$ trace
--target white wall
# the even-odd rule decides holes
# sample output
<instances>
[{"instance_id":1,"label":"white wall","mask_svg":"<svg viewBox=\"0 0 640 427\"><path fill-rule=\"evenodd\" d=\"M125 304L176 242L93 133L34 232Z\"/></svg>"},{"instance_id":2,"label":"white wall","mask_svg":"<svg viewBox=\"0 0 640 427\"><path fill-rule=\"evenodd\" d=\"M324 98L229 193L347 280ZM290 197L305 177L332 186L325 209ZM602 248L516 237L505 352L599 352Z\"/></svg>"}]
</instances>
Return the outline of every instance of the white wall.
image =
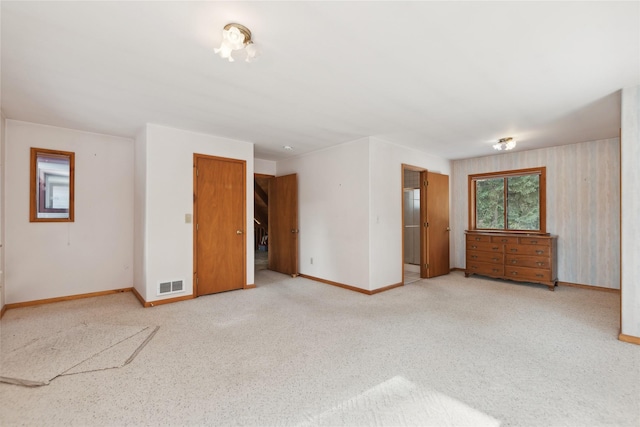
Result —
<instances>
[{"instance_id":1,"label":"white wall","mask_svg":"<svg viewBox=\"0 0 640 427\"><path fill-rule=\"evenodd\" d=\"M619 261L620 251L620 170L619 139L615 138L534 150L499 154L485 157L453 161L453 220L454 256L452 265L461 268L465 267L465 243L464 230L468 228L468 175L489 172L546 166L547 188L547 232L558 236L558 279L565 282L619 289L620 277Z\"/></svg>"},{"instance_id":2,"label":"white wall","mask_svg":"<svg viewBox=\"0 0 640 427\"><path fill-rule=\"evenodd\" d=\"M254 158L254 173L258 174L271 175L276 176L276 162L267 160L260 159Z\"/></svg>"},{"instance_id":3,"label":"white wall","mask_svg":"<svg viewBox=\"0 0 640 427\"><path fill-rule=\"evenodd\" d=\"M5 191L5 245L5 295L7 304L131 287L133 278L133 140L11 120L7 120L5 132ZM29 223L30 146L75 152L75 221L70 223Z\"/></svg>"},{"instance_id":4,"label":"white wall","mask_svg":"<svg viewBox=\"0 0 640 427\"><path fill-rule=\"evenodd\" d=\"M369 269L369 142L367 138L277 162L277 176L296 173L298 177L299 235L299 272L303 274L368 290L370 289ZM309 261L313 257L313 264Z\"/></svg>"},{"instance_id":5,"label":"white wall","mask_svg":"<svg viewBox=\"0 0 640 427\"><path fill-rule=\"evenodd\" d=\"M621 333L626 335L640 338L640 224L639 220L640 204L640 86L622 89L622 130L621 153L622 160L621 171L622 199L621 210L622 258L621 263L622 275L621 298Z\"/></svg>"},{"instance_id":6,"label":"white wall","mask_svg":"<svg viewBox=\"0 0 640 427\"><path fill-rule=\"evenodd\" d=\"M433 172L450 174L450 161L373 138L365 138L359 140L278 162L277 171L279 176L297 172L299 181L300 255L300 273L371 291L402 282L402 163L425 168Z\"/></svg>"},{"instance_id":7,"label":"white wall","mask_svg":"<svg viewBox=\"0 0 640 427\"><path fill-rule=\"evenodd\" d=\"M247 222L246 226L247 252L247 284L254 284L254 252L249 249L253 247L253 172L253 144L214 136L156 125L148 124L146 128L146 138L141 134L140 138L146 139L146 155L138 154L145 149L142 142L137 143L138 167L145 156L146 174L139 170L137 179L141 183L146 179L145 194L139 192L136 197L145 199L135 201L140 210L144 210L144 224L137 225L145 230L137 230L136 235L144 239L144 244L136 245L136 251L143 251L143 255L136 253L136 259L142 259L141 273L136 275L136 280L144 280L144 283L135 285L147 302L167 298L173 298L193 293L193 223L185 223L185 214L193 214L193 157L194 153L246 160ZM186 292L182 294L169 294L161 297L157 295L158 283L168 280L184 280Z\"/></svg>"},{"instance_id":8,"label":"white wall","mask_svg":"<svg viewBox=\"0 0 640 427\"><path fill-rule=\"evenodd\" d=\"M371 193L370 208L370 264L371 290L402 282L402 271L403 267L402 252L402 163L426 169L431 172L447 175L451 175L451 168L450 161L418 151L386 142L375 138L371 138L370 189Z\"/></svg>"}]
</instances>

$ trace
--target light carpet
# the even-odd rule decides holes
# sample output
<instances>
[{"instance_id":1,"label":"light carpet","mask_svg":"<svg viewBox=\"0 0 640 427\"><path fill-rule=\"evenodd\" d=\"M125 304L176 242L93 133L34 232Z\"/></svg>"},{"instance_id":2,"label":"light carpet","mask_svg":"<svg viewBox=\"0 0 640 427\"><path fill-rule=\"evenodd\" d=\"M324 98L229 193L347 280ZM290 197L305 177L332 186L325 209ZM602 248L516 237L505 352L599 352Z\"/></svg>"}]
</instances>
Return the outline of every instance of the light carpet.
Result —
<instances>
[{"instance_id":1,"label":"light carpet","mask_svg":"<svg viewBox=\"0 0 640 427\"><path fill-rule=\"evenodd\" d=\"M458 272L369 296L306 279L260 270L256 272L256 289L234 291L143 309L131 292L6 311L0 324L2 336L10 332L16 348L41 335L86 322L126 325L160 325L160 330L132 362L121 368L58 377L47 386L30 388L0 383L0 426L19 425L76 426L294 426L302 424L329 425L422 425L432 420L441 425L475 425L477 420L498 421L503 426L637 427L640 423L640 346L619 341L619 294L560 286L553 293L542 286L464 276ZM471 421L469 414L480 415Z\"/></svg>"},{"instance_id":2,"label":"light carpet","mask_svg":"<svg viewBox=\"0 0 640 427\"><path fill-rule=\"evenodd\" d=\"M436 391L421 387L400 376L396 376L317 416L310 416L308 421L300 424L300 427L325 426L408 426L441 427L467 426L482 427L497 427L501 425L499 421L457 400Z\"/></svg>"},{"instance_id":3,"label":"light carpet","mask_svg":"<svg viewBox=\"0 0 640 427\"><path fill-rule=\"evenodd\" d=\"M0 382L26 386L30 387L48 385L50 381L59 376L121 367L129 363L155 333L157 328L138 326L128 326L92 323L85 323L61 330L51 335L35 338L20 347L11 350L11 331L3 330L0 354Z\"/></svg>"}]
</instances>

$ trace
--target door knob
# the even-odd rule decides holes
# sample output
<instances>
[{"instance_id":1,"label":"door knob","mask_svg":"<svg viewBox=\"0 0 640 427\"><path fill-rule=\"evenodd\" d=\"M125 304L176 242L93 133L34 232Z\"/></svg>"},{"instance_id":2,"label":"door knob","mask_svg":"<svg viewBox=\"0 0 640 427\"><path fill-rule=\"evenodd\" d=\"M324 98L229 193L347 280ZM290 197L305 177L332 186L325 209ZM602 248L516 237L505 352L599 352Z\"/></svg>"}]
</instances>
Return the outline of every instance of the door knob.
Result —
<instances>
[{"instance_id":1,"label":"door knob","mask_svg":"<svg viewBox=\"0 0 640 427\"><path fill-rule=\"evenodd\" d=\"M236 234L241 235L243 234L243 230L236 230Z\"/></svg>"},{"instance_id":2,"label":"door knob","mask_svg":"<svg viewBox=\"0 0 640 427\"><path fill-rule=\"evenodd\" d=\"M450 227L448 227L447 226L446 231L450 231Z\"/></svg>"},{"instance_id":3,"label":"door knob","mask_svg":"<svg viewBox=\"0 0 640 427\"><path fill-rule=\"evenodd\" d=\"M291 233L296 233L299 231L296 229L291 229Z\"/></svg>"}]
</instances>

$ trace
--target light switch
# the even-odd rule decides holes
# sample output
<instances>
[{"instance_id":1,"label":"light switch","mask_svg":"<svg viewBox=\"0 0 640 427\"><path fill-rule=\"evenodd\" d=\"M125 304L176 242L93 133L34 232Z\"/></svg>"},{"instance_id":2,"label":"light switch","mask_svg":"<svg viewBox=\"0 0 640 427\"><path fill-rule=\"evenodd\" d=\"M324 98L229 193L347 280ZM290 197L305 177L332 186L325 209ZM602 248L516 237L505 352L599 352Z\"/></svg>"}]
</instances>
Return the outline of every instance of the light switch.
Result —
<instances>
[{"instance_id":1,"label":"light switch","mask_svg":"<svg viewBox=\"0 0 640 427\"><path fill-rule=\"evenodd\" d=\"M186 215L185 213L185 223L188 224L192 222L192 214L187 213Z\"/></svg>"}]
</instances>

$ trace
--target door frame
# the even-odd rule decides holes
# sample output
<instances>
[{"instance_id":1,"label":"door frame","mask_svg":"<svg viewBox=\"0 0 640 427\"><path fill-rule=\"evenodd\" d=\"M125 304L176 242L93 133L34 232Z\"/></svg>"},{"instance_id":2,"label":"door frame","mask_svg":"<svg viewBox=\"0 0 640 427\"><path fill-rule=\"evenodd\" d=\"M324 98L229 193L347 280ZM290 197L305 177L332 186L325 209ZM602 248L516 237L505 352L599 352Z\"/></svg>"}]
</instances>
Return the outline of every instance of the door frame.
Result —
<instances>
[{"instance_id":1,"label":"door frame","mask_svg":"<svg viewBox=\"0 0 640 427\"><path fill-rule=\"evenodd\" d=\"M239 163L243 166L243 175L245 182L244 188L243 207L242 213L243 217L243 226L246 230L247 226L247 222L246 218L247 212L246 170L246 160L223 157L196 153L193 153L193 210L192 219L193 241L193 257L192 294L194 298L198 298L197 267L198 254L197 249L197 227L198 221L197 212L198 194L197 177L197 161L199 158L224 161ZM242 263L243 273L243 288L247 288L247 236L249 235L248 230L244 233L244 246Z\"/></svg>"},{"instance_id":2,"label":"door frame","mask_svg":"<svg viewBox=\"0 0 640 427\"><path fill-rule=\"evenodd\" d=\"M405 230L405 211L404 206L405 170L408 170L420 173L420 228L420 278L426 278L427 273L426 266L426 259L427 255L426 250L426 229L424 225L426 221L426 195L424 182L427 171L425 168L402 163L401 166L401 189L400 193L401 197L401 205L402 209L401 214L401 230L402 242L401 249L402 282L404 285L405 279L404 264Z\"/></svg>"}]
</instances>

